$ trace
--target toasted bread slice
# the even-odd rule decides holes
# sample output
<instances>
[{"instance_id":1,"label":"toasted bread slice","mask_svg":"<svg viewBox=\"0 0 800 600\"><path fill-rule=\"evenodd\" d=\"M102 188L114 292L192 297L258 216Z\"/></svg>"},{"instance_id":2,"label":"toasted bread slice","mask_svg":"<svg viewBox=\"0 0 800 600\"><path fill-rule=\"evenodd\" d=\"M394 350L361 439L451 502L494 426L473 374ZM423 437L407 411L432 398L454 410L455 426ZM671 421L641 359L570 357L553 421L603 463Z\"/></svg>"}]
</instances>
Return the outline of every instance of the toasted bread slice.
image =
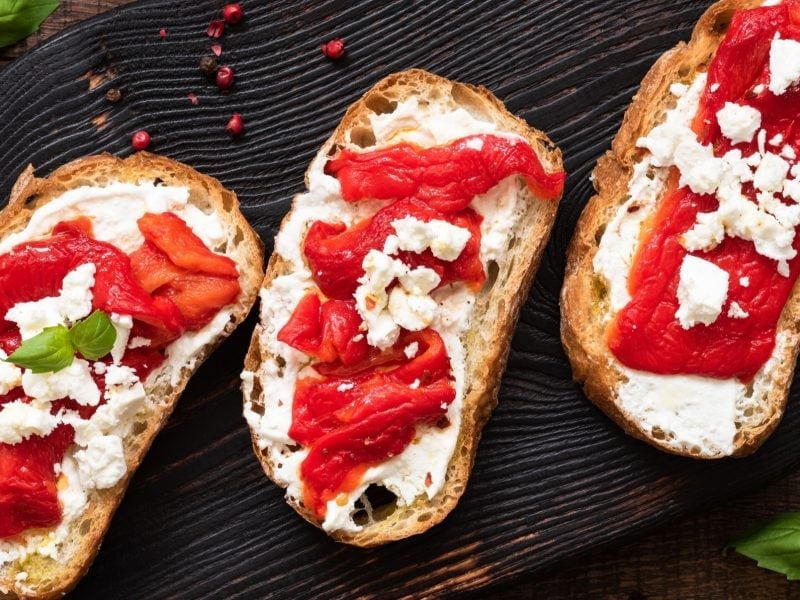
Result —
<instances>
[{"instance_id":1,"label":"toasted bread slice","mask_svg":"<svg viewBox=\"0 0 800 600\"><path fill-rule=\"evenodd\" d=\"M587 397L629 434L670 453L697 458L719 458L727 455L742 456L754 452L776 427L784 411L798 351L798 334L797 317L800 312L800 295L796 284L779 320L776 349L771 359L758 373L741 404L736 406L735 433L731 447L725 449L710 443L689 441L665 426L653 425L624 407L620 399L620 389L630 381L629 372L612 355L605 342L606 327L615 310L612 306L610 280L596 271L593 263L607 228L626 202L631 198L630 188L635 166L643 162L645 153L636 146L636 141L665 120L665 114L676 106L676 98L670 90L672 84L691 85L698 73L706 70L725 34L734 11L758 6L762 3L749 0L724 0L711 6L698 21L689 43L681 43L661 57L646 75L627 112L609 151L597 162L592 177L597 194L590 199L580 218L568 252L565 281L561 296L561 327L563 344L571 363L575 379L582 383ZM681 388L691 402L710 401L715 393L695 379ZM648 176L655 180L659 178L649 171Z\"/></svg>"},{"instance_id":2,"label":"toasted bread slice","mask_svg":"<svg viewBox=\"0 0 800 600\"><path fill-rule=\"evenodd\" d=\"M108 155L98 155L77 160L58 169L46 179L34 178L32 166L22 174L13 189L8 205L0 214L0 240L24 228L36 211L67 191L82 186L103 187L113 182L134 183L156 183L190 188L189 202L208 214L215 214L224 232L225 242L215 250L233 259L239 268L241 292L235 304L230 306L230 318L225 322L213 323L202 330L205 343L197 353L187 357L183 364L167 365L154 372L145 382L145 391L151 403L149 410L139 414L132 432L123 440L128 473L113 487L108 489L87 489L88 502L82 515L70 524L67 536L60 545L58 559L36 554L0 565L0 598L28 597L49 598L60 597L73 588L90 567L113 515L121 500L129 481L155 437L171 414L190 377L203 361L245 318L254 304L263 274L263 244L239 211L237 197L217 181L173 160L143 152L121 159Z\"/></svg>"},{"instance_id":3,"label":"toasted bread slice","mask_svg":"<svg viewBox=\"0 0 800 600\"><path fill-rule=\"evenodd\" d=\"M328 530L335 540L361 546L374 546L423 532L441 521L455 506L466 487L482 429L496 404L500 378L507 358L512 334L549 235L557 208L556 202L534 198L523 188L516 199L519 205L503 256L489 270L490 281L478 295L472 317L461 339L466 355L460 430L440 491L430 499L424 494L416 496L413 502L401 505L391 502L382 507L374 507L362 496L368 518L358 531ZM485 88L453 82L421 70L411 70L391 75L379 82L347 110L340 124L319 151L306 174L306 186L311 190L313 173L320 173L327 159L341 148L372 149L381 135L373 127L371 117L391 115L401 103L413 99L421 106L436 104L450 110L463 109L475 118L495 126L500 131L518 135L527 140L548 172L562 171L561 152L544 134L508 112L500 101ZM254 425L274 418L265 402L276 390L264 387L259 375L271 365L280 364L284 357L271 354L266 345L276 335L275 310L263 301L276 278L292 273L292 263L282 255L281 237L279 233L276 249L269 262L262 292L262 320L254 333L245 366L244 380L245 412L251 425L254 449L267 475L284 488L288 484L278 473L283 458L260 439ZM289 488L286 500L311 524L322 525ZM292 214L298 210L302 195L295 198L293 208L282 224L282 231L291 226ZM284 448L286 460L292 460L293 448Z\"/></svg>"}]
</instances>

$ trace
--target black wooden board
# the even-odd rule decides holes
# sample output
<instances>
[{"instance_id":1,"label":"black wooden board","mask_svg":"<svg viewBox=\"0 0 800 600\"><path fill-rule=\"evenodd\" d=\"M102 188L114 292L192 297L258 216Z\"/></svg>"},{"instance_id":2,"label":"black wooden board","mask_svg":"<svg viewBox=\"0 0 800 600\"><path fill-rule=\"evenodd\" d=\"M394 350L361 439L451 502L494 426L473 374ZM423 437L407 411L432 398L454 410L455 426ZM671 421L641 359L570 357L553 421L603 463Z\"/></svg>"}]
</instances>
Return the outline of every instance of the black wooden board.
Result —
<instances>
[{"instance_id":1,"label":"black wooden board","mask_svg":"<svg viewBox=\"0 0 800 600\"><path fill-rule=\"evenodd\" d=\"M423 535L369 552L338 545L296 516L262 472L249 447L237 380L253 317L200 370L134 479L94 564L74 595L80 598L425 596L502 589L583 550L634 536L677 516L708 508L777 477L800 458L800 413L795 385L788 415L774 437L753 458L704 463L667 456L627 437L589 404L574 383L560 343L558 298L566 248L575 222L592 190L588 175L597 157L607 149L640 79L660 54L687 36L707 1L501 0L244 2L247 22L224 35L222 63L234 66L238 79L232 92L224 96L203 80L196 66L212 45L204 30L222 2L146 0L69 28L0 71L0 196L6 197L17 174L31 161L43 175L71 159L102 151L127 155L131 132L146 127L154 137L153 149L217 177L240 195L245 213L271 249L272 238L294 192L300 191L307 163L348 106L384 74L414 66L491 88L514 112L545 131L562 148L569 177L556 228L516 332L499 404L481 443L473 476L461 503L444 523ZM334 64L321 57L319 44L334 35L347 39L348 59ZM223 128L233 110L244 115L247 135L233 141ZM91 90L86 74L110 72L117 76ZM122 88L123 102L112 106L103 97L109 86ZM199 106L189 104L188 92L198 95Z\"/></svg>"}]
</instances>

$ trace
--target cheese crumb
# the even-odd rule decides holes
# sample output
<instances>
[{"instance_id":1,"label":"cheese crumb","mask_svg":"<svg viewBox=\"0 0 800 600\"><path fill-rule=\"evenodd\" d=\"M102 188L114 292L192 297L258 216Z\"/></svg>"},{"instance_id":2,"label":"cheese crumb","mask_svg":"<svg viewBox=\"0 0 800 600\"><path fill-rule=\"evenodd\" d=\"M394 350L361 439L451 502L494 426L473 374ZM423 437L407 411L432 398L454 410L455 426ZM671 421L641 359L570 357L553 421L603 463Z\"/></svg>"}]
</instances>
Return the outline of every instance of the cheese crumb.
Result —
<instances>
[{"instance_id":1,"label":"cheese crumb","mask_svg":"<svg viewBox=\"0 0 800 600\"><path fill-rule=\"evenodd\" d=\"M408 345L404 348L404 353L408 359L413 359L417 355L419 348L418 342L413 342Z\"/></svg>"},{"instance_id":2,"label":"cheese crumb","mask_svg":"<svg viewBox=\"0 0 800 600\"><path fill-rule=\"evenodd\" d=\"M94 436L85 448L75 453L75 457L78 462L81 481L85 487L100 489L107 489L113 487L123 478L127 471L123 444L121 437L113 435Z\"/></svg>"},{"instance_id":3,"label":"cheese crumb","mask_svg":"<svg viewBox=\"0 0 800 600\"><path fill-rule=\"evenodd\" d=\"M749 287L750 283L749 277L745 276L744 276L739 279L740 286L745 287L745 288Z\"/></svg>"},{"instance_id":4,"label":"cheese crumb","mask_svg":"<svg viewBox=\"0 0 800 600\"><path fill-rule=\"evenodd\" d=\"M718 318L728 294L729 277L728 273L716 265L706 260L690 255L685 255L680 270L680 277L677 292L679 307L675 314L682 327L686 329L701 323L707 325L712 323Z\"/></svg>"},{"instance_id":5,"label":"cheese crumb","mask_svg":"<svg viewBox=\"0 0 800 600\"><path fill-rule=\"evenodd\" d=\"M800 79L800 43L796 41L787 39L774 39L771 44L769 56L769 67L770 75L769 90L777 96L785 93L788 88L796 84Z\"/></svg>"},{"instance_id":6,"label":"cheese crumb","mask_svg":"<svg viewBox=\"0 0 800 600\"><path fill-rule=\"evenodd\" d=\"M727 315L732 318L739 319L743 319L748 317L749 313L742 309L740 305L737 302L733 301L730 304L729 309Z\"/></svg>"},{"instance_id":7,"label":"cheese crumb","mask_svg":"<svg viewBox=\"0 0 800 600\"><path fill-rule=\"evenodd\" d=\"M781 190L785 178L789 170L790 166L784 159L777 155L772 153L766 153L763 157L755 173L753 181L754 186L760 190L770 192L776 192Z\"/></svg>"},{"instance_id":8,"label":"cheese crumb","mask_svg":"<svg viewBox=\"0 0 800 600\"><path fill-rule=\"evenodd\" d=\"M759 128L761 124L761 112L752 107L726 102L723 108L717 112L717 118L723 135L729 139L734 143L751 142L756 132Z\"/></svg>"}]
</instances>

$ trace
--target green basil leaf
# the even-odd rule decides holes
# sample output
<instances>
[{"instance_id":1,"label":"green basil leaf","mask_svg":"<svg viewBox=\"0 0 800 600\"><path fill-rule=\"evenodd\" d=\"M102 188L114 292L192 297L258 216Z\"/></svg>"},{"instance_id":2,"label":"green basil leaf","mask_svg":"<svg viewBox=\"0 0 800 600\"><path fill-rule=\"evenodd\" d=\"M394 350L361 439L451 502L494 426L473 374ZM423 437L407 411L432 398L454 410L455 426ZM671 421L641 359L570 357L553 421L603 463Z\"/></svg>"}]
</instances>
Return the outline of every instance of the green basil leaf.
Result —
<instances>
[{"instance_id":1,"label":"green basil leaf","mask_svg":"<svg viewBox=\"0 0 800 600\"><path fill-rule=\"evenodd\" d=\"M41 333L24 341L17 350L5 360L21 367L29 369L34 373L56 372L71 365L74 357L74 349L71 342L68 330L63 326L58 326L45 328Z\"/></svg>"},{"instance_id":2,"label":"green basil leaf","mask_svg":"<svg viewBox=\"0 0 800 600\"><path fill-rule=\"evenodd\" d=\"M116 340L117 333L109 316L102 311L96 310L88 317L76 323L69 331L69 338L74 346L84 358L91 360L97 360L110 352Z\"/></svg>"},{"instance_id":3,"label":"green basil leaf","mask_svg":"<svg viewBox=\"0 0 800 600\"><path fill-rule=\"evenodd\" d=\"M784 574L790 580L800 580L800 513L781 513L766 521L760 523L731 540L725 549L734 548L736 552L757 561L758 566L770 570Z\"/></svg>"},{"instance_id":4,"label":"green basil leaf","mask_svg":"<svg viewBox=\"0 0 800 600\"><path fill-rule=\"evenodd\" d=\"M16 42L37 30L46 17L50 15L59 5L59 0L0 0L0 48Z\"/></svg>"}]
</instances>

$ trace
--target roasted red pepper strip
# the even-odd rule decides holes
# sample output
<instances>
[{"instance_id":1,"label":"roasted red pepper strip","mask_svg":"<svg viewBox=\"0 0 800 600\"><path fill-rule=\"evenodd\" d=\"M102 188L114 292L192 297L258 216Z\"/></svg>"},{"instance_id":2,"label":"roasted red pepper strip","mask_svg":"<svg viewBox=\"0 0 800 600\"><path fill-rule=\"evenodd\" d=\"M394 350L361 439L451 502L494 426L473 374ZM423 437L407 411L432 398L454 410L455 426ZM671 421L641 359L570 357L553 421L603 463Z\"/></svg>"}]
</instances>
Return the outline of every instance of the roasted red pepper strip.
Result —
<instances>
[{"instance_id":1,"label":"roasted red pepper strip","mask_svg":"<svg viewBox=\"0 0 800 600\"><path fill-rule=\"evenodd\" d=\"M316 293L309 293L301 299L289 320L277 335L279 340L326 363L337 361L344 365L354 365L365 359L369 351L365 336L360 330L362 319L356 310L354 301L328 300L323 304Z\"/></svg>"},{"instance_id":2,"label":"roasted red pepper strip","mask_svg":"<svg viewBox=\"0 0 800 600\"><path fill-rule=\"evenodd\" d=\"M547 173L528 143L520 139L494 135L472 135L454 141L447 145L424 148L405 143L367 152L355 152L346 148L326 164L325 171L339 180L344 200L352 202L367 199L392 199L415 198L443 213L455 213L467 208L475 196L484 193L509 175L518 174L523 176L532 192L540 198L555 200L561 196L565 179L565 172Z\"/></svg>"},{"instance_id":3,"label":"roasted red pepper strip","mask_svg":"<svg viewBox=\"0 0 800 600\"><path fill-rule=\"evenodd\" d=\"M376 368L350 376L310 377L299 380L296 387L290 436L309 449L309 454L300 467L305 487L304 502L321 518L325 516L326 502L342 492L349 491L358 484L358 475L367 467L381 463L404 450L414 436L417 425L437 423L446 413L448 405L455 399L455 390L449 377L450 363L443 340L435 331L428 329L420 332L403 334L395 347L399 353L410 344L417 343L417 355L403 364L384 369Z\"/></svg>"},{"instance_id":4,"label":"roasted red pepper strip","mask_svg":"<svg viewBox=\"0 0 800 600\"><path fill-rule=\"evenodd\" d=\"M800 272L800 258L789 260L789 278L778 274L776 262L759 254L752 242L728 236L713 250L694 254L717 265L729 274L728 298L719 317L709 325L698 324L685 330L674 316L679 306L677 295L680 266L687 253L679 239L695 222L697 214L718 209L716 196L695 194L687 187L677 188L677 172L674 173L647 230L642 231L640 246L630 272L628 286L632 299L616 316L607 333L607 345L619 361L632 368L661 374L692 374L749 381L768 359L774 348L777 322ZM761 112L761 124L768 140L779 134L784 137L781 146L788 145L800 156L800 139L797 120L800 115L800 89L792 87L778 97L769 92L769 50L776 32L781 38L800 40L800 30L789 15L798 13L800 3L793 1L779 6L765 7L735 13L727 33L710 65L706 86L693 126L701 142L713 144L715 156L721 156L735 146L719 130L716 113L727 101L754 107ZM759 151L756 137L751 142L735 144L745 157ZM745 318L733 318L726 313L732 301L749 315ZM756 196L751 184L743 185L743 193L753 200ZM793 246L800 252L800 236L796 235ZM761 83L765 88L757 94L754 90Z\"/></svg>"}]
</instances>

